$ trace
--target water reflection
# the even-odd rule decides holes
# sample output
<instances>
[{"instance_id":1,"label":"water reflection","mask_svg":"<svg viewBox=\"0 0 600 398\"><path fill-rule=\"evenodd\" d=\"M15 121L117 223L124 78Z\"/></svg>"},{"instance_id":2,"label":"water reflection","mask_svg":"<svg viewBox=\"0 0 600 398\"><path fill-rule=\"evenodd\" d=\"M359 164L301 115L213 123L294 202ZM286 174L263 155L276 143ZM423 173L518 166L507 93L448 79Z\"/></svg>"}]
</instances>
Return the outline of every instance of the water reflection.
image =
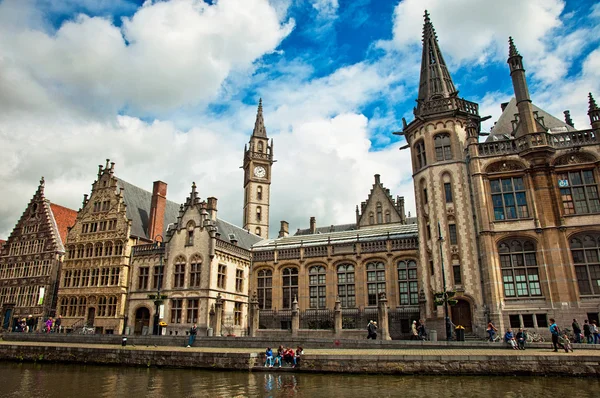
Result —
<instances>
[{"instance_id":1,"label":"water reflection","mask_svg":"<svg viewBox=\"0 0 600 398\"><path fill-rule=\"evenodd\" d=\"M111 398L218 397L367 397L454 397L458 398L477 397L531 398L545 395L560 396L597 397L600 386L599 379L535 377L474 377L335 375L309 374L281 372L228 372L174 369L138 368L86 366L77 365L0 363L0 397L30 397L90 398L103 397Z\"/></svg>"}]
</instances>

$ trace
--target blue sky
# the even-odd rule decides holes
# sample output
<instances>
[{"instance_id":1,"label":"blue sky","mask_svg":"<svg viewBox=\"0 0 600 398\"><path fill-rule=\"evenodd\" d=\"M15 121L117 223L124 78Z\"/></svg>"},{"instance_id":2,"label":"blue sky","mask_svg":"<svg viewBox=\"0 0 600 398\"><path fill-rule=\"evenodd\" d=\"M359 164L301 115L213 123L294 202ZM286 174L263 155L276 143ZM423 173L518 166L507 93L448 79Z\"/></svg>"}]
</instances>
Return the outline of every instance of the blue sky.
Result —
<instances>
[{"instance_id":1,"label":"blue sky","mask_svg":"<svg viewBox=\"0 0 600 398\"><path fill-rule=\"evenodd\" d=\"M488 130L500 113L500 103L510 100L512 89L506 61L508 35L512 35L524 59L534 103L560 118L564 109L570 109L577 128L588 128L587 92L595 92L600 101L600 6L593 1L531 0L401 0L225 0L206 2L198 0L160 1L119 0L0 0L0 138L5 164L0 174L0 186L6 200L0 207L0 238L7 237L44 174L50 200L77 209L94 178L96 167L108 158L116 162L117 176L148 190L157 178L169 183L169 199L181 203L195 180L202 197L218 196L221 217L239 225L242 215L242 149L252 131L258 98L264 98L266 130L275 143L271 212L271 234L276 233L280 219L289 220L291 229L307 227L309 216L316 216L318 225L353 222L355 205L366 199L376 172L393 194L406 196L408 210L415 212L408 151L398 151L400 138L390 133L400 128L402 116L410 122L417 93L423 9L429 9L443 53L461 97L480 103L480 114L493 116L483 128Z\"/></svg>"}]
</instances>

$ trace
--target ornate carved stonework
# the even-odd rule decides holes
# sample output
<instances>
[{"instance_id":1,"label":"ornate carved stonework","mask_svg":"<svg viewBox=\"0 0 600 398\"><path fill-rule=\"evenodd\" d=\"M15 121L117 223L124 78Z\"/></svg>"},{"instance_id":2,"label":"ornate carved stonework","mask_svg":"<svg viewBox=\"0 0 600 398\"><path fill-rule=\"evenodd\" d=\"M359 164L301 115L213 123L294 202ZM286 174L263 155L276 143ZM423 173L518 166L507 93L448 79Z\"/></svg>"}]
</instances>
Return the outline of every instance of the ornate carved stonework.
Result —
<instances>
[{"instance_id":1,"label":"ornate carved stonework","mask_svg":"<svg viewBox=\"0 0 600 398\"><path fill-rule=\"evenodd\" d=\"M486 173L496 173L503 172L518 171L523 170L527 167L520 162L512 160L504 160L506 161L501 161L493 163L486 168Z\"/></svg>"},{"instance_id":2,"label":"ornate carved stonework","mask_svg":"<svg viewBox=\"0 0 600 398\"><path fill-rule=\"evenodd\" d=\"M555 160L554 165L558 166L583 163L592 163L596 161L594 155L584 152L575 152L560 156Z\"/></svg>"}]
</instances>

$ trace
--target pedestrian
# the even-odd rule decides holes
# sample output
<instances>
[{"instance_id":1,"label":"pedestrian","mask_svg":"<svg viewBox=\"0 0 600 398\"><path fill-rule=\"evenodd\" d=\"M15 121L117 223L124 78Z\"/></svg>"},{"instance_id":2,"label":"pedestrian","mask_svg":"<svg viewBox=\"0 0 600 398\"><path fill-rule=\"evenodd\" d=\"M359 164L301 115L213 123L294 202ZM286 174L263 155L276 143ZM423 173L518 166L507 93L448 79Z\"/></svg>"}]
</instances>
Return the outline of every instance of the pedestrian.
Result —
<instances>
[{"instance_id":1,"label":"pedestrian","mask_svg":"<svg viewBox=\"0 0 600 398\"><path fill-rule=\"evenodd\" d=\"M277 351L277 355L275 358L275 365L278 365L279 369L281 367L283 360L285 350L283 346L281 345L280 345Z\"/></svg>"},{"instance_id":2,"label":"pedestrian","mask_svg":"<svg viewBox=\"0 0 600 398\"><path fill-rule=\"evenodd\" d=\"M27 331L30 333L32 333L34 329L35 325L35 319L32 317L34 316L30 314L27 319L26 323L27 327Z\"/></svg>"},{"instance_id":3,"label":"pedestrian","mask_svg":"<svg viewBox=\"0 0 600 398\"><path fill-rule=\"evenodd\" d=\"M587 318L584 322L583 330L587 345L592 343L592 339L591 326L588 322Z\"/></svg>"},{"instance_id":4,"label":"pedestrian","mask_svg":"<svg viewBox=\"0 0 600 398\"><path fill-rule=\"evenodd\" d=\"M590 332L591 330L593 337L594 335L594 344L596 344L600 343L600 331L598 328L598 321L597 323L595 319L594 321L593 319L592 324L590 327Z\"/></svg>"},{"instance_id":5,"label":"pedestrian","mask_svg":"<svg viewBox=\"0 0 600 398\"><path fill-rule=\"evenodd\" d=\"M52 317L49 317L46 322L45 325L46 333L50 333L52 329L53 322Z\"/></svg>"},{"instance_id":6,"label":"pedestrian","mask_svg":"<svg viewBox=\"0 0 600 398\"><path fill-rule=\"evenodd\" d=\"M272 347L267 347L265 354L266 358L266 359L264 367L266 367L268 366L272 368L273 366L273 352L271 348Z\"/></svg>"},{"instance_id":7,"label":"pedestrian","mask_svg":"<svg viewBox=\"0 0 600 398\"><path fill-rule=\"evenodd\" d=\"M62 320L62 316L60 314L55 321L54 324L54 329L56 333L60 333Z\"/></svg>"},{"instance_id":8,"label":"pedestrian","mask_svg":"<svg viewBox=\"0 0 600 398\"><path fill-rule=\"evenodd\" d=\"M508 328L506 334L505 332L504 339L505 343L506 343L511 346L512 349L516 350L518 349L516 341L511 328Z\"/></svg>"},{"instance_id":9,"label":"pedestrian","mask_svg":"<svg viewBox=\"0 0 600 398\"><path fill-rule=\"evenodd\" d=\"M559 340L560 330L555 321L552 317L550 320L551 325L549 328L550 332L552 336L553 351L558 353L558 348L559 344L563 349L564 347L563 345L559 343Z\"/></svg>"},{"instance_id":10,"label":"pedestrian","mask_svg":"<svg viewBox=\"0 0 600 398\"><path fill-rule=\"evenodd\" d=\"M419 325L418 329L419 337L421 340L426 340L427 338L427 333L424 321L425 320L421 319L419 321Z\"/></svg>"},{"instance_id":11,"label":"pedestrian","mask_svg":"<svg viewBox=\"0 0 600 398\"><path fill-rule=\"evenodd\" d=\"M411 340L414 340L418 339L417 323L415 319L412 323L411 330Z\"/></svg>"},{"instance_id":12,"label":"pedestrian","mask_svg":"<svg viewBox=\"0 0 600 398\"><path fill-rule=\"evenodd\" d=\"M297 348L294 357L294 364L293 366L294 368L299 364L301 355L303 355L303 349L301 346L297 346Z\"/></svg>"},{"instance_id":13,"label":"pedestrian","mask_svg":"<svg viewBox=\"0 0 600 398\"><path fill-rule=\"evenodd\" d=\"M497 330L492 321L489 321L486 331L488 333L489 337L489 341L492 342L494 341L494 335L496 334Z\"/></svg>"},{"instance_id":14,"label":"pedestrian","mask_svg":"<svg viewBox=\"0 0 600 398\"><path fill-rule=\"evenodd\" d=\"M572 327L574 335L574 343L581 343L581 329L576 319L573 319Z\"/></svg>"},{"instance_id":15,"label":"pedestrian","mask_svg":"<svg viewBox=\"0 0 600 398\"><path fill-rule=\"evenodd\" d=\"M518 347L521 350L525 350L525 346L527 338L526 330L522 328L521 327L516 335L516 339Z\"/></svg>"},{"instance_id":16,"label":"pedestrian","mask_svg":"<svg viewBox=\"0 0 600 398\"><path fill-rule=\"evenodd\" d=\"M198 325L194 324L193 325L190 329L189 334L189 338L187 348L191 347L194 343L196 338L197 332L197 326Z\"/></svg>"},{"instance_id":17,"label":"pedestrian","mask_svg":"<svg viewBox=\"0 0 600 398\"><path fill-rule=\"evenodd\" d=\"M367 330L368 334L367 339L371 339L375 340L377 337L377 323L372 320L370 320L368 326L367 325Z\"/></svg>"}]
</instances>

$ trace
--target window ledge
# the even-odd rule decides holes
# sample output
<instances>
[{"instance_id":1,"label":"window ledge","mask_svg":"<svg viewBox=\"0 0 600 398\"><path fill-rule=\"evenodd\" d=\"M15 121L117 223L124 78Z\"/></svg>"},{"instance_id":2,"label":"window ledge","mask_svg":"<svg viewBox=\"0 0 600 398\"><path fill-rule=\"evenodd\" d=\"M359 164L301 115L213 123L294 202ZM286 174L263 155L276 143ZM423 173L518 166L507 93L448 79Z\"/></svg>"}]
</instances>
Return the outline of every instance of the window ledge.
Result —
<instances>
[{"instance_id":1,"label":"window ledge","mask_svg":"<svg viewBox=\"0 0 600 398\"><path fill-rule=\"evenodd\" d=\"M530 221L532 221L535 219L533 217L526 217L528 218L523 218L509 219L499 220L493 219L492 221L493 223L500 222L498 223L511 222Z\"/></svg>"},{"instance_id":2,"label":"window ledge","mask_svg":"<svg viewBox=\"0 0 600 398\"><path fill-rule=\"evenodd\" d=\"M580 298L585 300L589 300L596 299L600 298L600 294L592 294L588 295L580 295Z\"/></svg>"},{"instance_id":3,"label":"window ledge","mask_svg":"<svg viewBox=\"0 0 600 398\"><path fill-rule=\"evenodd\" d=\"M587 212L589 213L584 213L568 214L564 214L563 217L568 218L579 217L592 215L596 215L600 214L600 212Z\"/></svg>"},{"instance_id":4,"label":"window ledge","mask_svg":"<svg viewBox=\"0 0 600 398\"><path fill-rule=\"evenodd\" d=\"M504 299L507 301L515 302L516 301L544 301L547 299L543 296L523 296L521 297L505 297Z\"/></svg>"}]
</instances>

